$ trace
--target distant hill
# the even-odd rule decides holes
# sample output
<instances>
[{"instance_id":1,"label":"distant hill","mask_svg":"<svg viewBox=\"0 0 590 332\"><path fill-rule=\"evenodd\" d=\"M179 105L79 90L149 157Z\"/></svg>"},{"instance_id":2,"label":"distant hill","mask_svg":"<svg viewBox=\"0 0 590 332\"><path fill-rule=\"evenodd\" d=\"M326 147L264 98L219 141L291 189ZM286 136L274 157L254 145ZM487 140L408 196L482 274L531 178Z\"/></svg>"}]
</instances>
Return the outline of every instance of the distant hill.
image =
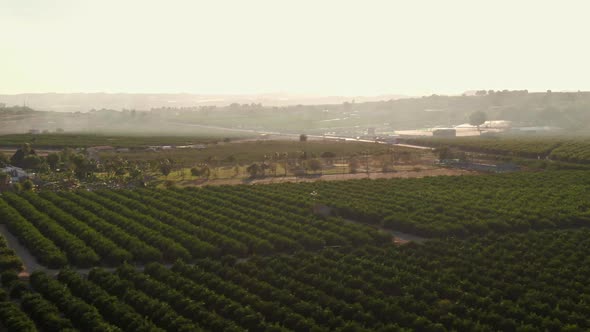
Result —
<instances>
[{"instance_id":1,"label":"distant hill","mask_svg":"<svg viewBox=\"0 0 590 332\"><path fill-rule=\"evenodd\" d=\"M148 110L155 108L174 107L172 108L203 106L226 106L233 103L244 104L260 104L267 106L309 105L320 104L338 104L346 101L365 102L397 99L405 97L400 95L358 96L335 96L303 95L276 93L249 95L205 95L181 93L177 94L149 94L115 93L26 93L11 95L0 95L0 102L9 105L25 105L37 110L46 111L69 112L86 112L93 109L134 110Z\"/></svg>"},{"instance_id":2,"label":"distant hill","mask_svg":"<svg viewBox=\"0 0 590 332\"><path fill-rule=\"evenodd\" d=\"M236 96L225 96L218 98L185 94L36 94L4 97L0 95L0 133L24 133L32 130L37 131L94 132L181 135L219 135L223 137L259 131L295 134L336 135L350 137L362 136L370 131L382 135L395 131L442 127L452 127L467 123L474 112L484 112L489 121L510 121L514 127L549 127L560 128L566 133L588 134L590 127L590 92L536 92L503 90L505 91L476 91L474 95L456 96L445 96L433 95L425 97L392 99L387 96L372 97L378 101L369 101L364 98L324 97L315 97L308 99L291 99L280 94L260 95L256 97ZM23 105L18 99L28 97L26 104L31 107L10 107L11 104ZM54 106L35 106L35 102ZM58 108L62 111L40 112ZM277 105L280 101L288 105Z\"/></svg>"}]
</instances>

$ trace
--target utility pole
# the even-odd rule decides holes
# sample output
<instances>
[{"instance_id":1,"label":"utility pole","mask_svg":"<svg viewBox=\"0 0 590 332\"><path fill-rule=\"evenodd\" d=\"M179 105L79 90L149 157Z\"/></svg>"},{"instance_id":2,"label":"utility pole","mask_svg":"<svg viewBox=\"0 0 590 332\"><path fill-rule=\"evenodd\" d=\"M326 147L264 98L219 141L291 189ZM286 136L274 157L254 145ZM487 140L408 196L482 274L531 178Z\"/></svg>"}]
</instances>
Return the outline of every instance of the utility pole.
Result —
<instances>
[{"instance_id":1,"label":"utility pole","mask_svg":"<svg viewBox=\"0 0 590 332\"><path fill-rule=\"evenodd\" d=\"M369 153L370 152L366 151L365 152L366 169L367 177L370 177L369 168Z\"/></svg>"}]
</instances>

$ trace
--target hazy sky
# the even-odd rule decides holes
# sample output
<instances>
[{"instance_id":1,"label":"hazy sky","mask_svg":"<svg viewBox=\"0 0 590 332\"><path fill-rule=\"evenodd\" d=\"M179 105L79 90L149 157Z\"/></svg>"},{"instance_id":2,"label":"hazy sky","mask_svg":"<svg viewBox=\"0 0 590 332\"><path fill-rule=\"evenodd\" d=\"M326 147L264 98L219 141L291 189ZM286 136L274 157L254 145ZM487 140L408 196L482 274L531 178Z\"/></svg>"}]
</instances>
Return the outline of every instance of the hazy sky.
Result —
<instances>
[{"instance_id":1,"label":"hazy sky","mask_svg":"<svg viewBox=\"0 0 590 332\"><path fill-rule=\"evenodd\" d=\"M472 89L590 90L590 19L590 1L475 1L392 1L253 0L219 1L42 0L0 0L0 93L43 92L147 92L244 93L282 92L349 95L457 93Z\"/></svg>"}]
</instances>

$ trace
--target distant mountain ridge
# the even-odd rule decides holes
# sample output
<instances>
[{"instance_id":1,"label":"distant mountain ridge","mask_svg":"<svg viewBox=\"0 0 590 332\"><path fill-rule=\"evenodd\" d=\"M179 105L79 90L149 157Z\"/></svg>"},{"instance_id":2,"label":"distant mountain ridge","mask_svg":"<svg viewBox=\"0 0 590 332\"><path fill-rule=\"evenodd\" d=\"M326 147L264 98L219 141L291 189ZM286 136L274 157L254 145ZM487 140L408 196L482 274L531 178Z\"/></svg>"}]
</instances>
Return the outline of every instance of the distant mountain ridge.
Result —
<instances>
[{"instance_id":1,"label":"distant mountain ridge","mask_svg":"<svg viewBox=\"0 0 590 332\"><path fill-rule=\"evenodd\" d=\"M326 104L338 104L351 101L360 102L378 101L398 99L408 96L390 94L374 96L329 96L276 93L245 95L222 95L177 93L173 94L103 93L25 93L12 95L0 94L0 102L7 106L18 105L25 105L34 109L44 111L73 112L85 112L95 109L108 109L121 110L125 109L148 110L152 108L173 107L216 106L226 106L233 103L244 104L261 104L265 106L311 105Z\"/></svg>"}]
</instances>

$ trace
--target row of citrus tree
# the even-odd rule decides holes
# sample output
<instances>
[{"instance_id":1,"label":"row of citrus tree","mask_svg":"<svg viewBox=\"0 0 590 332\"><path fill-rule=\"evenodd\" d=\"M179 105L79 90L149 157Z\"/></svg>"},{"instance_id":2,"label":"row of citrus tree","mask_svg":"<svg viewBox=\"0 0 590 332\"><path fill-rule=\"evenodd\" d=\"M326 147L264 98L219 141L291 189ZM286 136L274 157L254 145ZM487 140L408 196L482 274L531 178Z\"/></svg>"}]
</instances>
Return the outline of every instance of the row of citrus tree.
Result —
<instances>
[{"instance_id":1,"label":"row of citrus tree","mask_svg":"<svg viewBox=\"0 0 590 332\"><path fill-rule=\"evenodd\" d=\"M81 191L73 192L5 193L0 200L0 212L7 227L45 266L55 268L71 265L79 267L90 267L100 265L114 266L127 262L145 263L150 262L172 262L178 259L187 261L208 257L264 255L280 252L293 252L301 250L317 250L326 246L373 243L382 243L388 241L388 236L366 227L347 223L338 219L328 219L314 215L310 206L303 208L299 205L289 206L284 204L278 207L272 197L257 197L248 193L247 187L241 187L239 193L229 186L218 189L209 188L201 190L158 190L154 189Z\"/></svg>"},{"instance_id":2,"label":"row of citrus tree","mask_svg":"<svg viewBox=\"0 0 590 332\"><path fill-rule=\"evenodd\" d=\"M429 137L408 139L408 143L438 148L441 147L453 147L472 152L523 157L528 158L544 158L550 155L552 151L563 143L567 139L552 137L492 137L459 137L451 138Z\"/></svg>"},{"instance_id":3,"label":"row of citrus tree","mask_svg":"<svg viewBox=\"0 0 590 332\"><path fill-rule=\"evenodd\" d=\"M501 233L534 229L553 229L588 225L590 221L590 204L586 198L590 191L590 180L585 171L556 171L552 172L524 173L451 177L433 177L418 179L393 179L336 181L280 185L255 186L250 189L248 195L268 198L272 197L284 203L303 206L313 204L330 207L333 213L359 222L378 225L395 230L429 237L464 236L494 232ZM234 188L234 192L241 192L243 188Z\"/></svg>"},{"instance_id":4,"label":"row of citrus tree","mask_svg":"<svg viewBox=\"0 0 590 332\"><path fill-rule=\"evenodd\" d=\"M244 262L203 258L191 264L178 261L170 267L151 262L141 270L125 264L114 271L93 268L86 277L72 270L62 270L55 279L39 271L31 275L31 288L15 296L22 304L0 302L0 321L4 327L17 319L24 332L33 320L42 330L127 331L370 331L526 331L553 330L584 331L590 328L590 314L587 304L590 300L590 229L549 230L456 239L433 240L420 245L394 246L361 245L300 252L294 255L258 256Z\"/></svg>"},{"instance_id":5,"label":"row of citrus tree","mask_svg":"<svg viewBox=\"0 0 590 332\"><path fill-rule=\"evenodd\" d=\"M2 287L0 290L0 326L9 331L36 331L35 323L26 315L24 311L19 308L18 304L12 301L9 295L17 296L22 291L19 289L17 272L22 269L22 263L13 250L9 248L6 239L0 235L0 279ZM23 301L23 306L36 307L27 301ZM32 312L36 308L24 309L28 312ZM0 211L4 211L1 205L0 206Z\"/></svg>"},{"instance_id":6,"label":"row of citrus tree","mask_svg":"<svg viewBox=\"0 0 590 332\"><path fill-rule=\"evenodd\" d=\"M226 186L197 189L158 189L82 191L78 192L6 193L0 200L0 212L7 227L42 263L50 267L70 265L86 267L102 264L117 265L126 262L171 262L177 259L189 260L209 257L263 255L281 252L291 253L302 250L316 250L329 246L385 243L391 239L389 235L363 225L369 224L427 237L482 235L491 232L502 233L535 229L554 229L587 225L590 221L590 205L585 198L590 191L590 182L584 171L557 171L550 172L414 179L365 180L255 186ZM358 223L325 216L330 214L352 220Z\"/></svg>"},{"instance_id":7,"label":"row of citrus tree","mask_svg":"<svg viewBox=\"0 0 590 332\"><path fill-rule=\"evenodd\" d=\"M547 158L553 160L576 163L590 163L590 141L588 138L554 137L496 137L492 138L484 137L432 138L423 138L407 139L408 143L433 147L437 148L446 147L452 147L472 152L528 158L539 158L543 159Z\"/></svg>"}]
</instances>

